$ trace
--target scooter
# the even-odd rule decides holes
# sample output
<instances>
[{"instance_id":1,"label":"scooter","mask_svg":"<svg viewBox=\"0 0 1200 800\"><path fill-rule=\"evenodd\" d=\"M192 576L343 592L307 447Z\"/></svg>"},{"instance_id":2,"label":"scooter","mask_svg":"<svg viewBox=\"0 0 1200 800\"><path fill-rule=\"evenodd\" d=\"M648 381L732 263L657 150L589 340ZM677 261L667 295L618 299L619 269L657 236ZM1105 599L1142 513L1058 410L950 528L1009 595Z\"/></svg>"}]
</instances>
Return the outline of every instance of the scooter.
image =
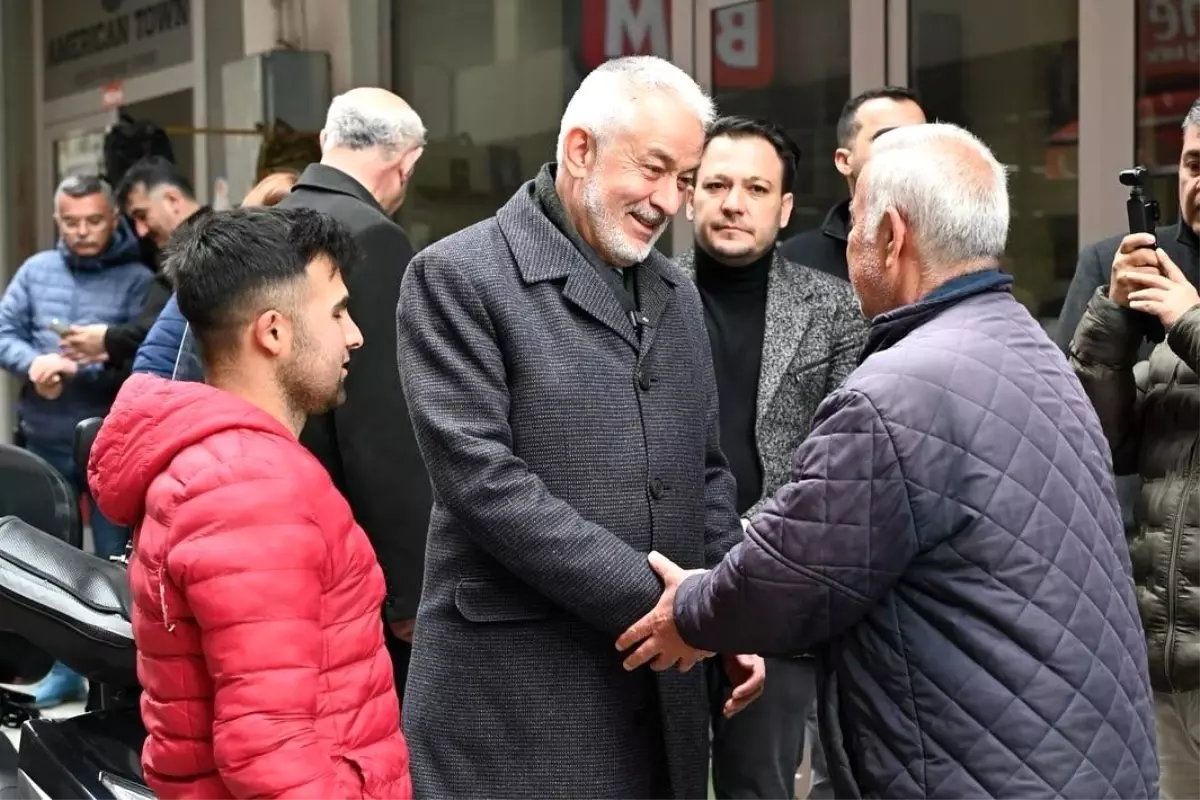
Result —
<instances>
[{"instance_id":1,"label":"scooter","mask_svg":"<svg viewBox=\"0 0 1200 800\"><path fill-rule=\"evenodd\" d=\"M146 733L140 719L134 643L130 618L131 605L125 559L103 560L14 516L0 517L0 630L62 662L87 678L94 689L90 711L68 719L46 719L33 714L22 724L19 750L15 755L7 737L0 737L0 798L111 800L153 800L154 796L145 786L139 760ZM100 420L88 420L77 433L77 460L84 464Z\"/></svg>"}]
</instances>

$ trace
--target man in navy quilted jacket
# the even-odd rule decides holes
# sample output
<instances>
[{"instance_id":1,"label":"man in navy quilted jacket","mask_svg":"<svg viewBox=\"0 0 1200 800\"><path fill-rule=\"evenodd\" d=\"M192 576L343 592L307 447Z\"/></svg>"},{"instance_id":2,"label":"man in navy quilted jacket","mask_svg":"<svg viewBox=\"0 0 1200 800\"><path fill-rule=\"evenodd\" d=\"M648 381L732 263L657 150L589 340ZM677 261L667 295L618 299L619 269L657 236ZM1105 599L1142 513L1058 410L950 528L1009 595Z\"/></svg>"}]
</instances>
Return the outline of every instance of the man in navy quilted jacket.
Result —
<instances>
[{"instance_id":1,"label":"man in navy quilted jacket","mask_svg":"<svg viewBox=\"0 0 1200 800\"><path fill-rule=\"evenodd\" d=\"M1157 756L1144 641L1106 443L1095 413L1058 348L1010 293L1011 279L999 269L1010 221L1005 170L978 139L953 125L900 127L879 137L854 199L848 253L851 283L871 326L861 366L819 407L811 434L795 454L792 477L752 521L746 537L714 570L686 572L652 553L667 590L658 606L619 640L631 670L653 658L656 670L671 666L684 645L715 652L785 654L815 649L822 661L821 735L837 797L1156 798Z\"/></svg>"},{"instance_id":2,"label":"man in navy quilted jacket","mask_svg":"<svg viewBox=\"0 0 1200 800\"><path fill-rule=\"evenodd\" d=\"M118 216L110 187L96 176L75 176L66 178L55 192L55 218L60 236L55 248L32 255L18 270L0 298L0 366L22 381L17 410L20 437L27 449L43 458L82 492L87 492L84 476L76 469L73 454L75 424L87 418L106 415L128 370L101 359L84 365L64 355L62 336L71 326L124 325L136 318L143 306L153 273L141 263L141 251L135 234ZM33 689L39 707L50 707L83 694L83 679L58 663L47 678ZM129 530L111 522L97 511L89 495L90 519L97 554L106 557L122 553L128 538Z\"/></svg>"}]
</instances>

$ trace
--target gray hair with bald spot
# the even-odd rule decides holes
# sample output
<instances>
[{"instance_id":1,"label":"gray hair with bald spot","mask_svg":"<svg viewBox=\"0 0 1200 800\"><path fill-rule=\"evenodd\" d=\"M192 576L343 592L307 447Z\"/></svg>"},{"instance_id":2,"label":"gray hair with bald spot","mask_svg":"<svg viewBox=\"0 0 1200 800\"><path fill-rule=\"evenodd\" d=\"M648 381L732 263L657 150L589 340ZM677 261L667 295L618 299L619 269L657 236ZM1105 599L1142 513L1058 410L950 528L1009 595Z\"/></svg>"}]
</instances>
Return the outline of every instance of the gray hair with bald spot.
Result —
<instances>
[{"instance_id":1,"label":"gray hair with bald spot","mask_svg":"<svg viewBox=\"0 0 1200 800\"><path fill-rule=\"evenodd\" d=\"M419 115L407 105L398 104L391 106L364 102L352 91L336 96L329 107L324 128L324 149L340 147L352 150L380 149L392 155L425 145L426 129Z\"/></svg>"},{"instance_id":2,"label":"gray hair with bald spot","mask_svg":"<svg viewBox=\"0 0 1200 800\"><path fill-rule=\"evenodd\" d=\"M909 226L929 272L943 270L967 263L1000 258L1005 251L1010 220L1006 169L979 138L958 126L940 123L897 127L881 135L875 142L858 190L865 192L864 217L860 222L867 242L872 242L888 209L895 209Z\"/></svg>"}]
</instances>

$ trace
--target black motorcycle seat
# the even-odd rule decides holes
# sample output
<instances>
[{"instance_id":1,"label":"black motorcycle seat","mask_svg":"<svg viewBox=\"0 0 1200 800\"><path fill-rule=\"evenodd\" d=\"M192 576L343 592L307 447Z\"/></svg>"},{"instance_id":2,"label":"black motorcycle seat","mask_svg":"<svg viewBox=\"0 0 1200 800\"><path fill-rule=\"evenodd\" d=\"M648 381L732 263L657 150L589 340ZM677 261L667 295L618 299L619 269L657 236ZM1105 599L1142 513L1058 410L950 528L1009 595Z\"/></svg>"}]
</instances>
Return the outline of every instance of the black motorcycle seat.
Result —
<instances>
[{"instance_id":1,"label":"black motorcycle seat","mask_svg":"<svg viewBox=\"0 0 1200 800\"><path fill-rule=\"evenodd\" d=\"M126 572L123 566L99 558L28 525L16 517L0 517L0 558L47 581L94 610L107 614L117 614L129 621L131 612L131 601Z\"/></svg>"},{"instance_id":2,"label":"black motorcycle seat","mask_svg":"<svg viewBox=\"0 0 1200 800\"><path fill-rule=\"evenodd\" d=\"M116 687L136 686L136 654L131 621L131 601L125 566L95 557L12 516L0 517L0 629L16 635L90 679Z\"/></svg>"}]
</instances>

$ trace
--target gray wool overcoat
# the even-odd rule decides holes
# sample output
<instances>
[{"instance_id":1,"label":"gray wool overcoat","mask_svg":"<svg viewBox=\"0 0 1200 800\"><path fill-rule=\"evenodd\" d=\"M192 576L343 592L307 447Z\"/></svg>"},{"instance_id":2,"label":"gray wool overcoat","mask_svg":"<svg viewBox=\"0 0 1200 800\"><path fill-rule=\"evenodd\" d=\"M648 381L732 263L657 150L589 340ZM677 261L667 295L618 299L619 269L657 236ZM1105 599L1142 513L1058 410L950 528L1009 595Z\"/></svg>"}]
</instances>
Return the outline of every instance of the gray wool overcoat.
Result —
<instances>
[{"instance_id":1,"label":"gray wool overcoat","mask_svg":"<svg viewBox=\"0 0 1200 800\"><path fill-rule=\"evenodd\" d=\"M494 217L440 241L415 256L403 280L398 315L399 366L408 407L434 489L425 576L403 714L416 797L701 798L707 794L708 718L702 670L625 673L614 640L659 600L661 587L645 556L656 549L687 569L713 565L744 535L734 509L734 481L719 447L717 391L698 293L689 279L656 251L637 270L641 335L609 286L544 213L529 182Z\"/></svg>"}]
</instances>

